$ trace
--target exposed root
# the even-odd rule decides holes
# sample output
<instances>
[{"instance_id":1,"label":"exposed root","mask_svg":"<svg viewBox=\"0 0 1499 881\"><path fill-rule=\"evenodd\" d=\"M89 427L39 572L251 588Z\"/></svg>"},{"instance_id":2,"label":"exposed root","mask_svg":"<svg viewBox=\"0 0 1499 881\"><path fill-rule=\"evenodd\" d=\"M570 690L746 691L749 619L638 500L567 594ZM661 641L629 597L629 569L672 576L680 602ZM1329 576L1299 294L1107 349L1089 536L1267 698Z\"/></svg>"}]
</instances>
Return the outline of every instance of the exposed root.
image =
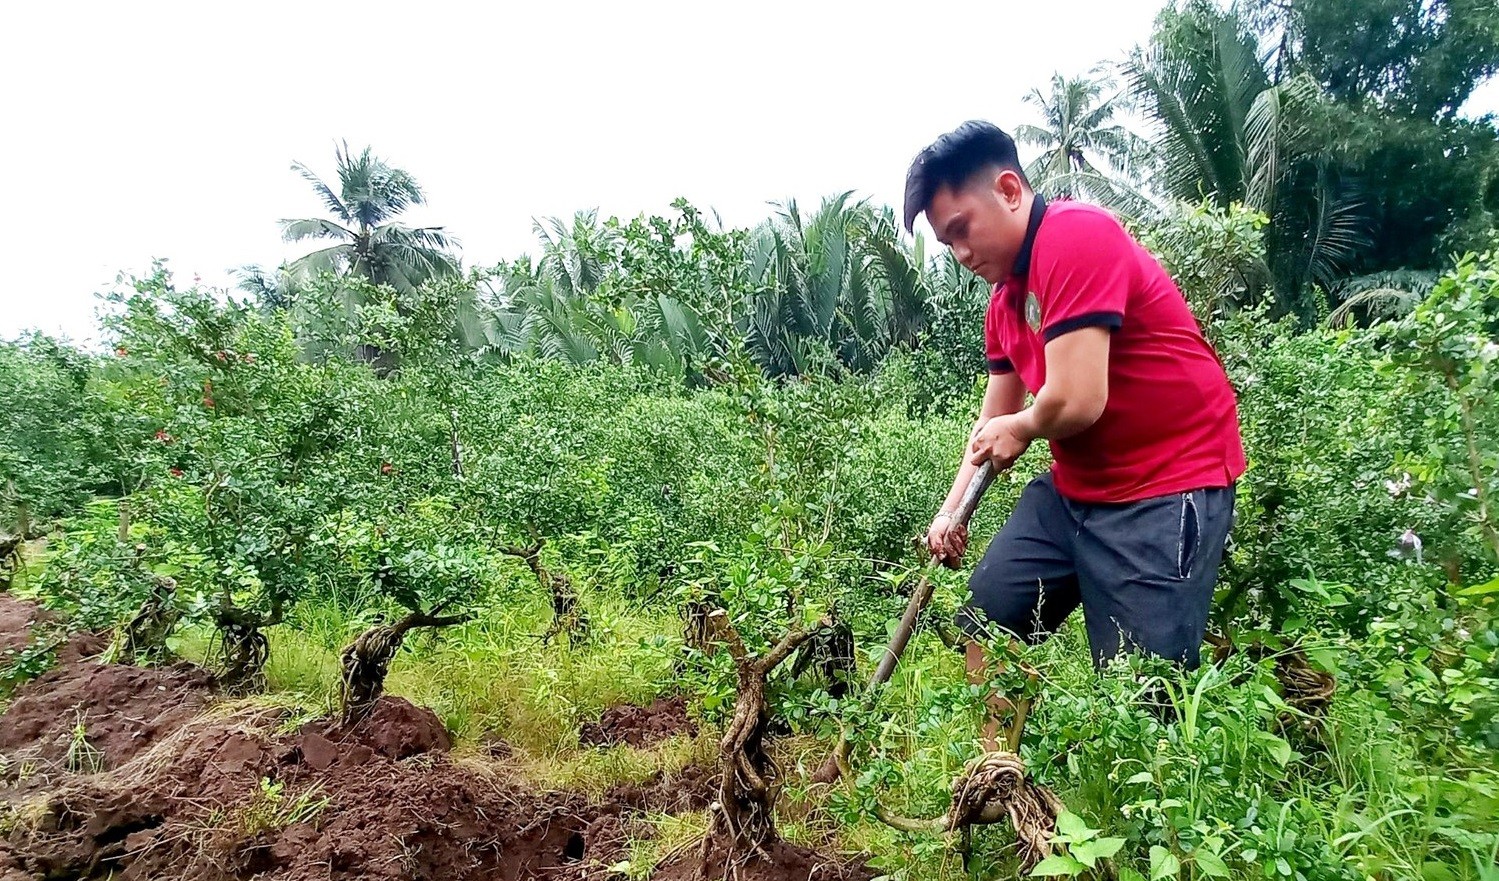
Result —
<instances>
[{"instance_id":1,"label":"exposed root","mask_svg":"<svg viewBox=\"0 0 1499 881\"><path fill-rule=\"evenodd\" d=\"M581 607L578 595L566 575L547 573L548 583L551 593L554 616L552 624L543 639L547 642L559 635L564 635L570 638L583 636L587 634L589 622L586 611Z\"/></svg>"},{"instance_id":2,"label":"exposed root","mask_svg":"<svg viewBox=\"0 0 1499 881\"><path fill-rule=\"evenodd\" d=\"M1315 731L1326 714L1336 690L1336 678L1329 672L1321 670L1314 666L1298 645L1277 652L1260 642L1255 642L1241 649L1256 662L1273 656L1275 663L1275 674L1280 686L1280 696L1300 717L1284 713L1278 722L1284 727L1300 727L1310 732ZM1204 639L1214 647L1213 663L1220 664L1240 649L1230 638L1209 633Z\"/></svg>"},{"instance_id":3,"label":"exposed root","mask_svg":"<svg viewBox=\"0 0 1499 881\"><path fill-rule=\"evenodd\" d=\"M812 631L794 629L763 656L751 657L724 610L716 610L707 616L708 625L734 658L738 678L734 713L720 741L721 775L717 800L710 806L710 827L701 847L701 873L704 878L734 878L749 859L767 856L766 848L778 840L773 817L780 771L765 749L765 735L771 719L764 693L769 673L811 637ZM722 854L723 865L713 866L715 854ZM825 619L822 626L832 623Z\"/></svg>"},{"instance_id":4,"label":"exposed root","mask_svg":"<svg viewBox=\"0 0 1499 881\"><path fill-rule=\"evenodd\" d=\"M430 613L412 612L394 624L373 626L364 632L341 652L342 675L340 681L341 725L347 727L356 724L367 716L382 693L390 665L409 631L418 627L442 627L462 623L470 619L472 615L437 616L442 607L438 606Z\"/></svg>"},{"instance_id":5,"label":"exposed root","mask_svg":"<svg viewBox=\"0 0 1499 881\"><path fill-rule=\"evenodd\" d=\"M875 812L881 821L899 830L916 833L942 832L967 834L973 826L994 824L1008 819L1016 834L1022 871L1026 873L1052 852L1051 840L1056 830L1056 818L1064 806L1051 790L1030 778L1021 759L1013 753L997 751L984 753L969 762L953 782L951 806L945 816L932 820L920 820L896 816L879 807Z\"/></svg>"},{"instance_id":6,"label":"exposed root","mask_svg":"<svg viewBox=\"0 0 1499 881\"><path fill-rule=\"evenodd\" d=\"M283 610L281 600L273 595L270 614L254 612L233 605L226 597L214 612L214 620L221 638L224 667L218 679L228 693L241 695L265 690L265 667L269 653L269 642L262 629L281 623Z\"/></svg>"},{"instance_id":7,"label":"exposed root","mask_svg":"<svg viewBox=\"0 0 1499 881\"><path fill-rule=\"evenodd\" d=\"M227 691L234 694L244 694L264 690L266 681L264 669L268 660L269 648L268 639L258 627L232 623L221 630L225 664L221 679Z\"/></svg>"},{"instance_id":8,"label":"exposed root","mask_svg":"<svg viewBox=\"0 0 1499 881\"><path fill-rule=\"evenodd\" d=\"M1304 714L1314 723L1325 716L1336 690L1336 679L1332 674L1318 669L1312 665L1300 648L1281 653L1276 658L1276 675L1281 685L1283 700L1294 709Z\"/></svg>"},{"instance_id":9,"label":"exposed root","mask_svg":"<svg viewBox=\"0 0 1499 881\"><path fill-rule=\"evenodd\" d=\"M11 586L16 573L20 572L23 566L22 553L22 548L24 544L23 535L0 534L0 590L6 590Z\"/></svg>"}]
</instances>

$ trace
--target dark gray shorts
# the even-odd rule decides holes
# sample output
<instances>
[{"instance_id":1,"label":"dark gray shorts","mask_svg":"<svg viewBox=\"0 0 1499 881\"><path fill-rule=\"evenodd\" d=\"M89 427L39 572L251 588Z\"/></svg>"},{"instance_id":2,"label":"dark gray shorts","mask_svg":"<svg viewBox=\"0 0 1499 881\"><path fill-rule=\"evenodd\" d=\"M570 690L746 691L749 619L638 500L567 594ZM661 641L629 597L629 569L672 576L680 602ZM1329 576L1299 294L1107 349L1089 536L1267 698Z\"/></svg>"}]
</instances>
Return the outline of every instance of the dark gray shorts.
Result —
<instances>
[{"instance_id":1,"label":"dark gray shorts","mask_svg":"<svg viewBox=\"0 0 1499 881\"><path fill-rule=\"evenodd\" d=\"M1211 488L1121 504L1086 504L1059 496L1048 473L1034 479L1025 489L1014 511L990 544L969 582L972 599L956 618L967 634L982 639L1004 630L1033 644L1049 636L1081 603L1094 664L1100 665L1124 650L1149 652L1196 668L1224 546L1233 523L1235 487Z\"/></svg>"}]
</instances>

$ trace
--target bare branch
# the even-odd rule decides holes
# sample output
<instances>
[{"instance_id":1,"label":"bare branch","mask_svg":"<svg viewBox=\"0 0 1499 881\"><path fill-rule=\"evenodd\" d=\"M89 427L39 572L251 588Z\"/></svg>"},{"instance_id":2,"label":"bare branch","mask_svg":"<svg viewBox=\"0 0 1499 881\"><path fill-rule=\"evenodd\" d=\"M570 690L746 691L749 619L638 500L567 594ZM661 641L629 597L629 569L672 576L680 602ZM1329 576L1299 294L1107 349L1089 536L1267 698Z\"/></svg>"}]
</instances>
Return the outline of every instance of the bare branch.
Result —
<instances>
[{"instance_id":1,"label":"bare branch","mask_svg":"<svg viewBox=\"0 0 1499 881\"><path fill-rule=\"evenodd\" d=\"M802 644L812 637L817 630L832 626L832 621L830 617L825 616L815 627L809 629L797 628L789 632L780 642L758 661L757 665L763 674L768 674Z\"/></svg>"}]
</instances>

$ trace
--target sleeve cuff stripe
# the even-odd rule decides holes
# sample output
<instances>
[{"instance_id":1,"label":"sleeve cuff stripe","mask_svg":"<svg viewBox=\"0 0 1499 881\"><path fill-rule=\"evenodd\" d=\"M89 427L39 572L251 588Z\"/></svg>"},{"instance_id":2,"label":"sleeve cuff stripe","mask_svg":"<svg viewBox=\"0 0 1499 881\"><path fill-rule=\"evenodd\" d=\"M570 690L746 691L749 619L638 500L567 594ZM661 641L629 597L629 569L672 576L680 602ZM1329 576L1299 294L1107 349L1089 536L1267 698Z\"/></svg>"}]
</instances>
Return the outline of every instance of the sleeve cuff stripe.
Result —
<instances>
[{"instance_id":1,"label":"sleeve cuff stripe","mask_svg":"<svg viewBox=\"0 0 1499 881\"><path fill-rule=\"evenodd\" d=\"M1105 311L1087 313L1057 322L1044 330L1043 335L1045 341L1049 342L1060 336L1072 331L1087 327L1106 327L1112 330L1117 330L1122 327L1123 319L1122 313Z\"/></svg>"},{"instance_id":2,"label":"sleeve cuff stripe","mask_svg":"<svg viewBox=\"0 0 1499 881\"><path fill-rule=\"evenodd\" d=\"M988 359L987 362L989 374L1000 374L1014 372L1014 367L1011 361L1007 358L999 359Z\"/></svg>"}]
</instances>

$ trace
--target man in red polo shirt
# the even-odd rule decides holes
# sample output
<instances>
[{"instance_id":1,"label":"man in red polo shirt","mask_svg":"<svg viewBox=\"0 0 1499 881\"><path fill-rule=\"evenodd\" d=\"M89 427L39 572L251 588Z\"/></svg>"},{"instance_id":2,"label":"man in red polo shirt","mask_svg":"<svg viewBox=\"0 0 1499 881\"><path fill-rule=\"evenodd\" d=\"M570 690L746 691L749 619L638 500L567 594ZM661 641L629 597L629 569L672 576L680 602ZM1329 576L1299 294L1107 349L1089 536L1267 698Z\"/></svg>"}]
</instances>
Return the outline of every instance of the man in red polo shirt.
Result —
<instances>
[{"instance_id":1,"label":"man in red polo shirt","mask_svg":"<svg viewBox=\"0 0 1499 881\"><path fill-rule=\"evenodd\" d=\"M969 580L972 599L959 616L969 636L993 635L995 629L1032 642L1045 638L1081 603L1095 665L1127 650L1150 652L1196 667L1219 564L1233 519L1234 485L1246 467L1233 389L1174 281L1107 211L1079 202L1047 202L1029 187L1011 138L992 124L970 121L919 153L906 177L905 226L923 211L935 233L963 265L993 285L985 326L989 378L981 410L956 479L926 538L933 554L954 563L966 551L967 531L950 523L950 515L979 464L990 459L999 470L1009 468L1034 440L1047 439L1054 459L1050 472L1032 480ZM969 669L983 670L983 653L970 641Z\"/></svg>"}]
</instances>

